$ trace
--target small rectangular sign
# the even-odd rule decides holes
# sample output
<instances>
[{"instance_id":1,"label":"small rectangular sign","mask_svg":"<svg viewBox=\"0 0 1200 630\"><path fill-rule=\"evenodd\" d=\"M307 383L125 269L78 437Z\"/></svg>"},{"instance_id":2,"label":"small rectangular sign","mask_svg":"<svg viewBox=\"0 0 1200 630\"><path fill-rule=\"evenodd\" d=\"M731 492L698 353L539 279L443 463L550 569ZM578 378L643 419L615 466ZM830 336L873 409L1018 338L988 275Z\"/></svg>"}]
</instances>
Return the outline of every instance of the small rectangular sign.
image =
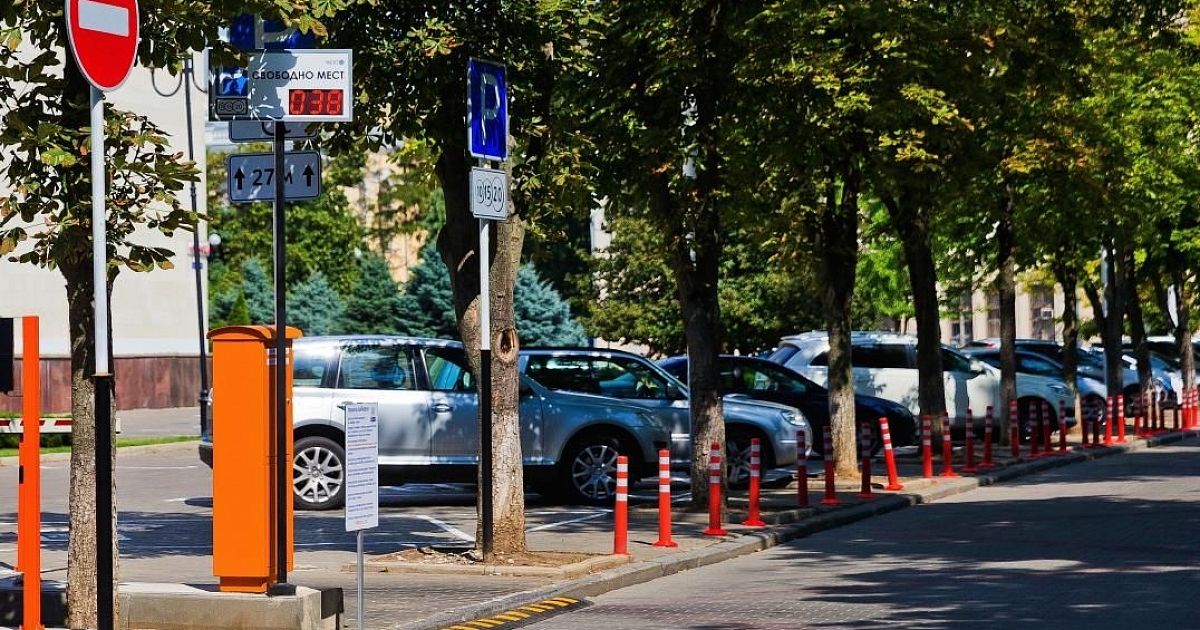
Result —
<instances>
[{"instance_id":1,"label":"small rectangular sign","mask_svg":"<svg viewBox=\"0 0 1200 630\"><path fill-rule=\"evenodd\" d=\"M229 122L229 136L231 141L237 143L272 141L274 137L274 127L275 123L267 121L245 121L235 120ZM285 139L290 140L301 140L314 139L316 135L315 130L310 132L310 125L303 123L279 123L285 126Z\"/></svg>"},{"instance_id":2,"label":"small rectangular sign","mask_svg":"<svg viewBox=\"0 0 1200 630\"><path fill-rule=\"evenodd\" d=\"M508 179L506 171L479 167L473 167L470 174L470 200L472 213L476 218L502 221L508 219Z\"/></svg>"},{"instance_id":3,"label":"small rectangular sign","mask_svg":"<svg viewBox=\"0 0 1200 630\"><path fill-rule=\"evenodd\" d=\"M258 51L248 54L246 68L221 68L216 72L211 93L214 102L222 104L213 111L215 118L227 120L281 120L295 122L345 122L353 119L353 67L352 51L347 49L298 49ZM244 112L237 112L227 101L239 98L245 105Z\"/></svg>"},{"instance_id":4,"label":"small rectangular sign","mask_svg":"<svg viewBox=\"0 0 1200 630\"><path fill-rule=\"evenodd\" d=\"M228 192L231 203L248 203L274 200L275 186L275 159L272 153L255 153L251 154L231 154L228 159ZM284 175L285 195L286 200L306 200L318 198L321 193L321 161L319 153L311 151L285 153L285 171Z\"/></svg>"},{"instance_id":5,"label":"small rectangular sign","mask_svg":"<svg viewBox=\"0 0 1200 630\"><path fill-rule=\"evenodd\" d=\"M378 527L379 497L378 451L378 404L374 403L346 404L345 456L346 460L345 479L345 531L353 531Z\"/></svg>"}]
</instances>

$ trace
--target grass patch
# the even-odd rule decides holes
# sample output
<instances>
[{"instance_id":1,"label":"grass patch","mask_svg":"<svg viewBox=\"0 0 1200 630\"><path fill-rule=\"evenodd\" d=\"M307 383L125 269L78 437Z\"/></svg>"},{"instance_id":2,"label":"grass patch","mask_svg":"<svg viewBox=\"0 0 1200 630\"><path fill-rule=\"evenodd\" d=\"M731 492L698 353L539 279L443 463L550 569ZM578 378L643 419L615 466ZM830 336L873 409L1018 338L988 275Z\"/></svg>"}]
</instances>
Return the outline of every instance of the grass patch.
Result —
<instances>
[{"instance_id":1,"label":"grass patch","mask_svg":"<svg viewBox=\"0 0 1200 630\"><path fill-rule=\"evenodd\" d=\"M21 418L23 414L19 411L8 411L0 410L0 418ZM45 418L67 418L72 415L69 413L62 412L58 413L44 413L40 414L40 417Z\"/></svg>"},{"instance_id":2,"label":"grass patch","mask_svg":"<svg viewBox=\"0 0 1200 630\"><path fill-rule=\"evenodd\" d=\"M196 440L196 436L164 436L160 437L117 438L117 448L175 443ZM50 434L42 436L41 454L66 453L71 451L68 436L61 434ZM0 435L0 457L17 456L20 436L15 434Z\"/></svg>"}]
</instances>

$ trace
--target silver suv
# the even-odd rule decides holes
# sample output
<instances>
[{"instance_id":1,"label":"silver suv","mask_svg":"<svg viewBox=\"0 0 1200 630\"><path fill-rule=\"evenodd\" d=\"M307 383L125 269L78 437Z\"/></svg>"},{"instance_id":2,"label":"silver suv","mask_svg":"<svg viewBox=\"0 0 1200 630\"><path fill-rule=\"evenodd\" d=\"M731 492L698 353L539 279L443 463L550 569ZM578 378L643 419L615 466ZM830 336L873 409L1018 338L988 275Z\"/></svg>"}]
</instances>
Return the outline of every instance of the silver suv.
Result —
<instances>
[{"instance_id":1,"label":"silver suv","mask_svg":"<svg viewBox=\"0 0 1200 630\"><path fill-rule=\"evenodd\" d=\"M453 341L377 336L307 337L295 341L294 392L294 485L296 505L301 509L331 509L341 505L344 495L344 405L371 401L379 406L379 456L381 484L398 485L408 482L473 482L476 478L478 442L478 415L476 385L461 345ZM629 456L631 480L657 474L657 450L669 444L670 432L666 425L642 408L608 399L555 392L522 378L520 402L521 442L527 482L540 492L556 494L574 502L602 503L614 497L617 454ZM211 465L211 438L201 444L201 458Z\"/></svg>"},{"instance_id":2,"label":"silver suv","mask_svg":"<svg viewBox=\"0 0 1200 630\"><path fill-rule=\"evenodd\" d=\"M687 468L691 461L690 413L686 386L657 365L642 356L622 351L586 348L522 349L519 362L520 372L550 390L617 399L654 413L671 427L671 458L673 467ZM749 478L750 439L756 437L761 439L764 468L793 465L796 461L796 430L803 430L811 436L810 424L800 411L794 407L762 401L737 400L726 397L723 402L727 438L726 453L729 481L734 484L744 484Z\"/></svg>"}]
</instances>

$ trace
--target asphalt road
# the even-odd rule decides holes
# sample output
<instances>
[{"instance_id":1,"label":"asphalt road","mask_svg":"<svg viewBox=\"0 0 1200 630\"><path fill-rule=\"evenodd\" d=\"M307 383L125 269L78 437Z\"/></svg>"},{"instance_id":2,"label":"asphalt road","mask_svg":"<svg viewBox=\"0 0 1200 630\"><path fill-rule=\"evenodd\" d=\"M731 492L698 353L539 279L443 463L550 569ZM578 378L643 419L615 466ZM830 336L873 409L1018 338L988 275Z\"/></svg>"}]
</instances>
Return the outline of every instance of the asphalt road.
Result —
<instances>
[{"instance_id":1,"label":"asphalt road","mask_svg":"<svg viewBox=\"0 0 1200 630\"><path fill-rule=\"evenodd\" d=\"M1195 594L1200 584L1200 441L1068 467L828 531L767 551L595 597L593 606L527 627L542 629L571 628L705 630L902 627L909 629L975 628L1196 628Z\"/></svg>"}]
</instances>

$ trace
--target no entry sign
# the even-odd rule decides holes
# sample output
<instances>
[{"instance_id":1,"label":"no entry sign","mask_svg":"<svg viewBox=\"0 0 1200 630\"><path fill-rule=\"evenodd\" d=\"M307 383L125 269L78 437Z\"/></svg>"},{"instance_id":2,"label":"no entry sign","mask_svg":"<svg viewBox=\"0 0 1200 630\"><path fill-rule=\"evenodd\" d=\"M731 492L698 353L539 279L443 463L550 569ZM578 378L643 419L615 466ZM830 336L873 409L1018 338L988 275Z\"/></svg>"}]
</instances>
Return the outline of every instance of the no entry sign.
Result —
<instances>
[{"instance_id":1,"label":"no entry sign","mask_svg":"<svg viewBox=\"0 0 1200 630\"><path fill-rule=\"evenodd\" d=\"M66 18L69 38L75 59L81 71L90 84L103 92L115 89L125 81L135 61L139 33L137 0L66 0Z\"/></svg>"}]
</instances>

